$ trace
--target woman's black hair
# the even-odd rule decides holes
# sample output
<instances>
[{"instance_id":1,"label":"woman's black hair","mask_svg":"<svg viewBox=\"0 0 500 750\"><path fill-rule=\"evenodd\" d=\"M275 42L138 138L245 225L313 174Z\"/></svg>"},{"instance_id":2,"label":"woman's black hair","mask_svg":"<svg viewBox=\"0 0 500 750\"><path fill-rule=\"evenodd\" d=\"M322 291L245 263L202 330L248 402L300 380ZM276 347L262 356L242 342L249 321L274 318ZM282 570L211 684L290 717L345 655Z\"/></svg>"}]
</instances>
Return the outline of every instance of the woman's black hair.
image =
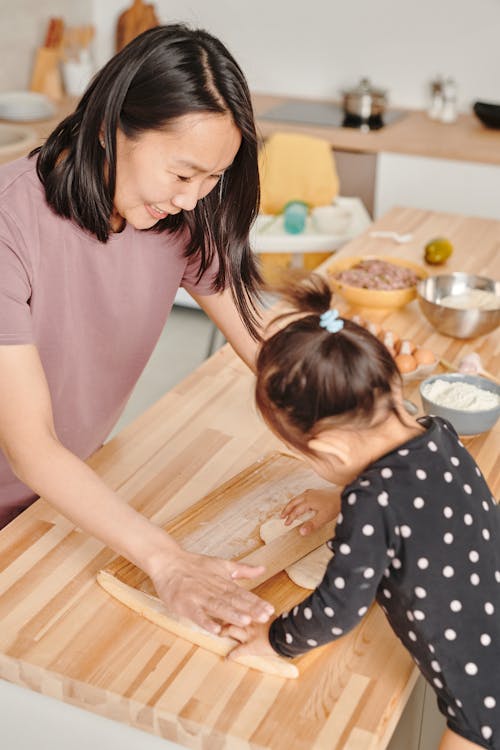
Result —
<instances>
[{"instance_id":1,"label":"woman's black hair","mask_svg":"<svg viewBox=\"0 0 500 750\"><path fill-rule=\"evenodd\" d=\"M256 304L261 279L256 262L249 245L249 229L257 214L260 200L257 154L258 146L250 94L241 69L223 44L203 29L193 30L181 23L153 28L139 35L117 54L95 75L74 112L56 127L43 146L31 152L30 157L38 153L37 172L44 186L47 202L57 214L69 218L104 242L108 240L116 180L116 132L118 128L130 139L146 131L167 128L170 121L192 112L229 113L241 134L241 144L231 167L227 170L219 186L198 202L194 210L169 216L159 222L151 230L177 232L187 227L190 237L185 256L199 255L199 278L218 254L219 268L213 284L213 292L229 286L241 317L252 336L258 340ZM99 140L101 132L105 140L105 150L101 146Z\"/></svg>"},{"instance_id":2,"label":"woman's black hair","mask_svg":"<svg viewBox=\"0 0 500 750\"><path fill-rule=\"evenodd\" d=\"M332 294L327 282L317 274L312 274L298 283L290 276L282 287L275 289L292 309L278 316L275 321L281 321L294 314L294 319L267 339L262 342L257 360L256 405L271 429L286 442L305 454L315 453L307 446L310 440L328 426L359 425L360 419L370 424L383 398L387 410L399 414L393 395L393 388L400 383L400 376L395 361L384 344L362 327L344 317L342 330L332 333L320 326L320 315L330 309Z\"/></svg>"}]
</instances>

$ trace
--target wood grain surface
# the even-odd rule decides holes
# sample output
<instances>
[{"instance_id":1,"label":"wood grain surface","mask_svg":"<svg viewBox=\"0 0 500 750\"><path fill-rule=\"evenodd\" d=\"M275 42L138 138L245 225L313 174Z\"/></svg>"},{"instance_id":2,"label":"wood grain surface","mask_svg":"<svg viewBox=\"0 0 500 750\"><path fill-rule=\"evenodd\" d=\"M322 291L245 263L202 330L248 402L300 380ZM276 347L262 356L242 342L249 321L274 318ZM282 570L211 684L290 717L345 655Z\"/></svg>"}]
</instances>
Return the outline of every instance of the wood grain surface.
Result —
<instances>
[{"instance_id":1,"label":"wood grain surface","mask_svg":"<svg viewBox=\"0 0 500 750\"><path fill-rule=\"evenodd\" d=\"M417 676L412 660L395 637L378 607L373 606L358 627L346 636L297 660L301 676L292 682L231 663L168 633L115 602L96 582L96 576L116 555L74 527L41 499L0 533L0 677L21 685L178 742L185 747L209 750L249 748L355 750L385 747L400 716ZM122 498L162 526L270 451L283 449L254 412L252 376L226 345L91 458L88 462ZM410 209L395 209L378 222L375 228L414 233L414 240L405 247L364 235L348 245L339 254L398 254L421 263L424 243L437 235L449 236L456 248L446 270L465 270L495 276L500 246L500 222ZM469 342L439 335L421 315L416 301L399 311L357 310L363 315L432 350L452 363L473 350L480 353L485 369L499 373L499 331ZM488 433L465 440L497 498L500 494L499 424ZM282 572L271 581L276 609L286 609L303 594ZM416 385L409 385L406 394L420 407Z\"/></svg>"}]
</instances>

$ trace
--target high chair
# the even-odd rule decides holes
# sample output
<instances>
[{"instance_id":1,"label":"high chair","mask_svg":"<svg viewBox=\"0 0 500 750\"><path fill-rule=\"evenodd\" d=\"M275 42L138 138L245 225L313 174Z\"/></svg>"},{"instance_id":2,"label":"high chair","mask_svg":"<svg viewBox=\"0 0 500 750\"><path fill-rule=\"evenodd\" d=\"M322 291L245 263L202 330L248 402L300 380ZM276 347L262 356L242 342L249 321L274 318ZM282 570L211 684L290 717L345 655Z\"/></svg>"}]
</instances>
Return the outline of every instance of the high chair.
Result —
<instances>
[{"instance_id":1,"label":"high chair","mask_svg":"<svg viewBox=\"0 0 500 750\"><path fill-rule=\"evenodd\" d=\"M278 132L270 136L261 147L259 154L259 167L261 187L261 211L251 233L251 245L261 262L261 271L265 280L269 282L276 280L284 269L295 267L313 270L337 249L366 229L372 221L361 199L354 197L343 197L339 195L339 181L331 145L326 140L298 133ZM303 233L291 234L285 231L283 211L290 201L300 201L306 204L309 210Z\"/></svg>"},{"instance_id":2,"label":"high chair","mask_svg":"<svg viewBox=\"0 0 500 750\"><path fill-rule=\"evenodd\" d=\"M343 197L339 195L339 184L334 157L330 144L325 140L301 134L291 133L274 133L261 147L259 154L259 170L261 186L261 210L250 234L250 243L254 252L258 255L264 280L270 282L276 281L283 270L294 267L313 270L334 252L367 228L371 219L362 201L356 197ZM284 231L283 210L288 201L303 201L309 208L304 230L296 235ZM174 304L197 308L197 304L184 289L178 289ZM206 357L213 353L218 339L218 330L214 325L210 334Z\"/></svg>"}]
</instances>

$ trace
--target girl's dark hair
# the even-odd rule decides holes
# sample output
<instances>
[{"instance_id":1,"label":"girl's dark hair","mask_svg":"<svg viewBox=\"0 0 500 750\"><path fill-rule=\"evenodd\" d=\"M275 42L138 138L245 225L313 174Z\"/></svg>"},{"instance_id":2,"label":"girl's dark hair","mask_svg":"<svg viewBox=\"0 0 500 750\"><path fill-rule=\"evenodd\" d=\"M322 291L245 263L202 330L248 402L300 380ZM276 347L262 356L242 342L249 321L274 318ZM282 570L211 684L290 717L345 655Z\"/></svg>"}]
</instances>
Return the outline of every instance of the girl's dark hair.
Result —
<instances>
[{"instance_id":1,"label":"girl's dark hair","mask_svg":"<svg viewBox=\"0 0 500 750\"><path fill-rule=\"evenodd\" d=\"M223 44L204 30L192 30L183 24L156 27L141 34L116 55L95 75L74 112L57 126L43 146L31 152L30 157L38 153L37 172L44 186L48 203L57 214L69 218L104 242L108 240L116 180L116 132L118 128L130 139L146 131L166 129L172 120L194 112L229 113L241 134L242 142L232 166L225 172L222 183L199 202L194 210L169 216L158 222L153 231L178 232L187 227L190 237L185 256L199 255L199 277L207 269L216 253L219 259L219 270L214 280L213 291L220 291L228 284L241 317L250 333L257 339L256 300L261 279L248 239L249 229L257 214L260 200L257 157L258 145L249 90L241 69ZM105 150L100 146L99 137L102 131L105 139Z\"/></svg>"},{"instance_id":2,"label":"girl's dark hair","mask_svg":"<svg viewBox=\"0 0 500 750\"><path fill-rule=\"evenodd\" d=\"M295 319L262 343L257 361L256 405L270 428L286 442L303 453L314 454L307 444L312 438L328 427L359 423L360 418L369 422L374 416L381 398L385 399L387 410L399 414L393 399L393 387L401 381L395 362L385 345L367 330L344 317L341 331L331 333L321 326L319 316L331 307L331 291L325 280L317 274L312 274L300 282L290 280L276 290L294 311L282 314L274 321L278 323L294 313Z\"/></svg>"}]
</instances>

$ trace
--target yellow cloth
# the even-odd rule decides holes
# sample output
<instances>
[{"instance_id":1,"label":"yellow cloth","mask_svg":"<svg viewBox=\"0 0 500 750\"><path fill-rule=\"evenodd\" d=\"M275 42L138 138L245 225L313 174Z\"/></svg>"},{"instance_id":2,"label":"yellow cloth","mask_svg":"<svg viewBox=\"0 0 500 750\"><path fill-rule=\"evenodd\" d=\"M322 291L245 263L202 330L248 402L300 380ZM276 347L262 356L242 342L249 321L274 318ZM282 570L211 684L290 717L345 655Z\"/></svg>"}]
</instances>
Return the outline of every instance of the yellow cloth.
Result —
<instances>
[{"instance_id":1,"label":"yellow cloth","mask_svg":"<svg viewBox=\"0 0 500 750\"><path fill-rule=\"evenodd\" d=\"M295 200L302 200L311 207L330 204L339 193L339 182L332 150L330 144L325 140L305 135L292 133L274 133L264 144L259 153L259 170L261 185L261 213L276 214L281 212L288 201Z\"/></svg>"}]
</instances>

